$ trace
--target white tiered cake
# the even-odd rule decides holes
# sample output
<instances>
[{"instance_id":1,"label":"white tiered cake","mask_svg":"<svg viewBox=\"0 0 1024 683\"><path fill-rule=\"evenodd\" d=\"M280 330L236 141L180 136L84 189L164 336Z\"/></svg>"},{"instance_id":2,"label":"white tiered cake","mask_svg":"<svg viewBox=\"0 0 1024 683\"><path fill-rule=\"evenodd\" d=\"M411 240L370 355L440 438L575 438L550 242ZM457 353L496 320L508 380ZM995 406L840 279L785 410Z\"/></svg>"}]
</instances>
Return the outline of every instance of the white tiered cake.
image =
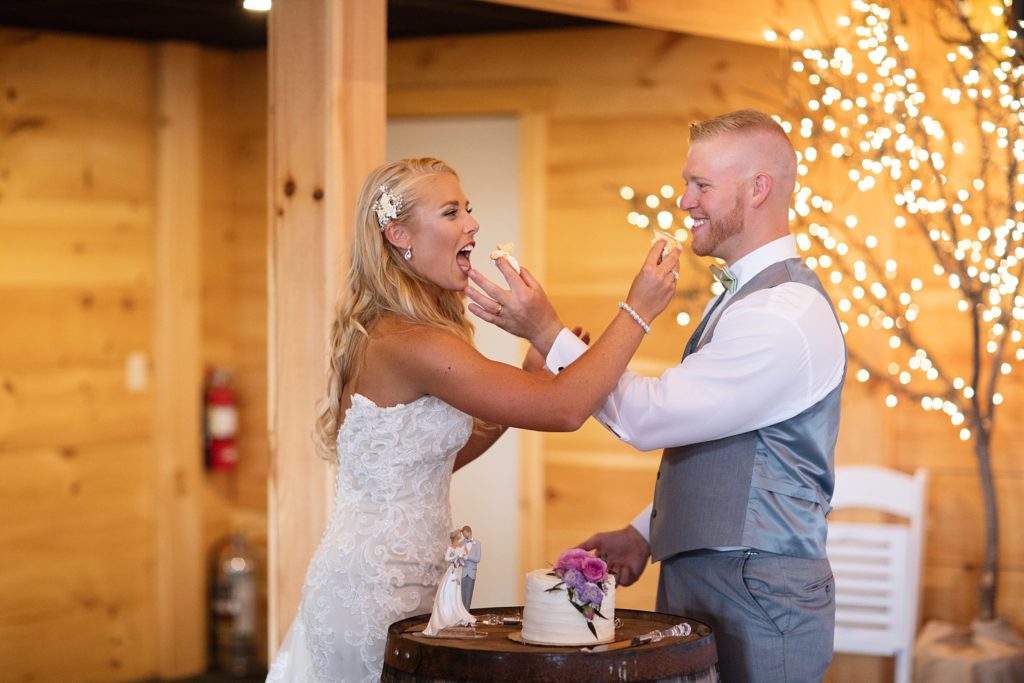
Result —
<instances>
[{"instance_id":1,"label":"white tiered cake","mask_svg":"<svg viewBox=\"0 0 1024 683\"><path fill-rule=\"evenodd\" d=\"M587 618L571 604L565 588L547 592L561 581L547 569L538 569L526 574L526 588L521 637L525 642L536 644L571 646L588 646L613 641L615 636L615 579L610 574L604 581L606 589L600 608L601 616L595 615L591 622L596 630L597 637L589 630Z\"/></svg>"}]
</instances>

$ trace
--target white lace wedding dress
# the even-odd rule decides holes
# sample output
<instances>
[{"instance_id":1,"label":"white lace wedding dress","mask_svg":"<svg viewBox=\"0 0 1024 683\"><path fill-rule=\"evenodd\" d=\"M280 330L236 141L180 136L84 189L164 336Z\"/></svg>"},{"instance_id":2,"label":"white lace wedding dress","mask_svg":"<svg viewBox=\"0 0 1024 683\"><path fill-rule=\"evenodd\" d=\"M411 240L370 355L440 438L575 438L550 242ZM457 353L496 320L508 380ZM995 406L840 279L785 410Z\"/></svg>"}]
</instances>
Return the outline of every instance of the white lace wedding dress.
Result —
<instances>
[{"instance_id":1,"label":"white lace wedding dress","mask_svg":"<svg viewBox=\"0 0 1024 683\"><path fill-rule=\"evenodd\" d=\"M431 611L435 591L445 569L444 553L449 544L451 521L449 490L453 458L469 439L473 418L429 395L407 404L382 408L357 393L338 433L339 468L333 514L307 570L300 609L269 672L267 683L290 682L350 683L377 682L381 673L388 626L394 621Z\"/></svg>"}]
</instances>

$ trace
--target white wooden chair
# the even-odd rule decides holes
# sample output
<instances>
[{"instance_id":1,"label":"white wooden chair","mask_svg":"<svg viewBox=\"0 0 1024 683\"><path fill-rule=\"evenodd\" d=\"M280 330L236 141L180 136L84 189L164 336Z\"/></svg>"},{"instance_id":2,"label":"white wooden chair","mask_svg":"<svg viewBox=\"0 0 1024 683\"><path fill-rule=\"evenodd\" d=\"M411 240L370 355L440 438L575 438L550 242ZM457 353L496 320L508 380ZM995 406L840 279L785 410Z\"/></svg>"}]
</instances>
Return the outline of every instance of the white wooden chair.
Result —
<instances>
[{"instance_id":1,"label":"white wooden chair","mask_svg":"<svg viewBox=\"0 0 1024 683\"><path fill-rule=\"evenodd\" d=\"M926 496L927 472L921 468L913 475L874 466L841 466L836 468L836 484L832 502L833 510L858 508L876 510L906 518L906 523L829 522L827 550L835 578L836 610L835 652L895 657L895 683L910 683L911 665L917 627Z\"/></svg>"}]
</instances>

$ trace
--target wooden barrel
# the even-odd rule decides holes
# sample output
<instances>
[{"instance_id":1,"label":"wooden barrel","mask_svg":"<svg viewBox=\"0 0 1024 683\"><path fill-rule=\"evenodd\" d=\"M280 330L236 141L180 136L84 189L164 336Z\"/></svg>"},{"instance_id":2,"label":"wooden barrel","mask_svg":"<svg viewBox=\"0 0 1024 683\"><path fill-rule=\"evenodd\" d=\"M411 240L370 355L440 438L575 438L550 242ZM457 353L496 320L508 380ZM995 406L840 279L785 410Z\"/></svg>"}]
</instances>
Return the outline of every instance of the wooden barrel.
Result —
<instances>
[{"instance_id":1,"label":"wooden barrel","mask_svg":"<svg viewBox=\"0 0 1024 683\"><path fill-rule=\"evenodd\" d=\"M584 652L581 647L554 647L525 644L518 638L521 625L477 625L475 638L431 638L418 635L430 620L427 614L393 623L389 629L381 683L435 683L511 681L526 683L582 683L659 681L663 683L718 683L717 654L714 637L710 627L694 620L668 614L616 609L616 641L626 641L654 630L662 630L683 622L689 623L692 629L690 636L674 637L626 648L593 653ZM521 606L471 610L475 615L519 616L522 610Z\"/></svg>"}]
</instances>

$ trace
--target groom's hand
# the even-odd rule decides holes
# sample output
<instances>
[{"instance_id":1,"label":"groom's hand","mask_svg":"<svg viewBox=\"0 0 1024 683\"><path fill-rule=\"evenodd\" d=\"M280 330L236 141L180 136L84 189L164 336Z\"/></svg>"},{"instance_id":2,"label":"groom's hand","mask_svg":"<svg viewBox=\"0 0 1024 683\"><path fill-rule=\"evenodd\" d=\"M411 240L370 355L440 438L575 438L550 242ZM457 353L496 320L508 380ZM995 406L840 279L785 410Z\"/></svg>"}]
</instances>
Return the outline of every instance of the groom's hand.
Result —
<instances>
[{"instance_id":1,"label":"groom's hand","mask_svg":"<svg viewBox=\"0 0 1024 683\"><path fill-rule=\"evenodd\" d=\"M545 356L558 334L564 326L539 283L525 267L518 273L509 265L507 259L497 259L496 266L508 282L509 290L503 289L474 269L469 271L469 276L479 289L470 286L464 291L472 301L468 307L473 314L495 325L516 336L526 339Z\"/></svg>"},{"instance_id":2,"label":"groom's hand","mask_svg":"<svg viewBox=\"0 0 1024 683\"><path fill-rule=\"evenodd\" d=\"M589 345L591 339L590 332L581 326L574 326L571 331L586 344Z\"/></svg>"},{"instance_id":3,"label":"groom's hand","mask_svg":"<svg viewBox=\"0 0 1024 683\"><path fill-rule=\"evenodd\" d=\"M620 586L629 586L640 578L647 565L650 555L650 545L633 526L628 525L622 529L594 534L578 546L586 550L596 550L599 556L606 556L609 568L616 576L616 584Z\"/></svg>"}]
</instances>

